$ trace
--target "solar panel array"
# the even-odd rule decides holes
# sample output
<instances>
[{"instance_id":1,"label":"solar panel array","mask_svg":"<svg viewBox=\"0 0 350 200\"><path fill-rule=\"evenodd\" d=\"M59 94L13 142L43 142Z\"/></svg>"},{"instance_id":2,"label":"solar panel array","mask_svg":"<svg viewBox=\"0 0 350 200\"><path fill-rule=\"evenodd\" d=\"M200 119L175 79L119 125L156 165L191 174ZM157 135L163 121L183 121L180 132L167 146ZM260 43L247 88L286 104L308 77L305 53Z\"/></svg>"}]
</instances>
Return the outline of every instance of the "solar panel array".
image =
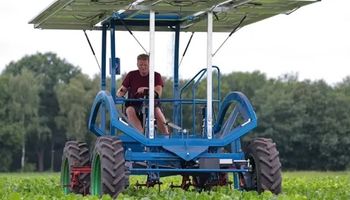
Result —
<instances>
[{"instance_id":1,"label":"solar panel array","mask_svg":"<svg viewBox=\"0 0 350 200\"><path fill-rule=\"evenodd\" d=\"M98 28L101 22L114 18L121 29L125 29L124 23L133 31L145 31L149 30L148 24L150 8L156 12L156 30L161 31L172 31L174 25L180 25L181 31L200 32L206 31L207 24L206 13L210 11L214 12L214 32L229 32L245 17L241 27L279 14L288 13L308 4L316 2L319 0L215 0L135 0L58 0L53 3L30 22L37 28L46 29L65 29L88 30Z\"/></svg>"}]
</instances>

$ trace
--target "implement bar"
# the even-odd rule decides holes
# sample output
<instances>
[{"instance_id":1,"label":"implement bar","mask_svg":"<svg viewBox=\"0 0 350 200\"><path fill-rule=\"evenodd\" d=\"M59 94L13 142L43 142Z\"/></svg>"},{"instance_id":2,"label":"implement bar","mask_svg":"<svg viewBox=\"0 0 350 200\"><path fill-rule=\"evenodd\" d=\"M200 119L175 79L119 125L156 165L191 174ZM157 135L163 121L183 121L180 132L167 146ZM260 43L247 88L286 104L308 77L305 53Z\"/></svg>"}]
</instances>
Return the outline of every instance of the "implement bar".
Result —
<instances>
[{"instance_id":1,"label":"implement bar","mask_svg":"<svg viewBox=\"0 0 350 200\"><path fill-rule=\"evenodd\" d=\"M196 172L200 173L217 172L249 172L249 170L247 169L198 169L184 169L182 168L170 169L161 168L163 169L149 168L131 168L133 169L129 169L129 171L134 172L174 172L191 173Z\"/></svg>"}]
</instances>

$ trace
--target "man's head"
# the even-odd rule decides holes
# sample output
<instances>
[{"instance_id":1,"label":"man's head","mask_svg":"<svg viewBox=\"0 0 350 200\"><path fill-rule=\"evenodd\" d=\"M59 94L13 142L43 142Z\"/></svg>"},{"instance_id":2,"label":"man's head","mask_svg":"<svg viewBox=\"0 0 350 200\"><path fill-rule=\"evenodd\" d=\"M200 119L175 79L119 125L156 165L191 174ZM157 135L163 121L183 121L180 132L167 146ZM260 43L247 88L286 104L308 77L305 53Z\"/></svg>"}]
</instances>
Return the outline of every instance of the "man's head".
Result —
<instances>
[{"instance_id":1,"label":"man's head","mask_svg":"<svg viewBox=\"0 0 350 200\"><path fill-rule=\"evenodd\" d=\"M145 54L140 54L139 56L138 54L137 61L137 66L142 77L143 76L147 76L149 72L149 55Z\"/></svg>"}]
</instances>

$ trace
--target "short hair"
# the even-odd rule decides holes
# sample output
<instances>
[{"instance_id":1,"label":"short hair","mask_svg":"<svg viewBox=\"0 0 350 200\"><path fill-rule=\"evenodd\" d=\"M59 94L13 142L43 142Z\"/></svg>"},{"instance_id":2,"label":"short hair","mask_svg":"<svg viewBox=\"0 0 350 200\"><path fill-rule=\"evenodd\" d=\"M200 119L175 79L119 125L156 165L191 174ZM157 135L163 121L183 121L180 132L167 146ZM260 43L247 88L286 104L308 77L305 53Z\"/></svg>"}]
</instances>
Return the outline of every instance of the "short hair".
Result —
<instances>
[{"instance_id":1,"label":"short hair","mask_svg":"<svg viewBox=\"0 0 350 200\"><path fill-rule=\"evenodd\" d=\"M149 60L149 55L145 54L141 54L137 56L137 60Z\"/></svg>"}]
</instances>

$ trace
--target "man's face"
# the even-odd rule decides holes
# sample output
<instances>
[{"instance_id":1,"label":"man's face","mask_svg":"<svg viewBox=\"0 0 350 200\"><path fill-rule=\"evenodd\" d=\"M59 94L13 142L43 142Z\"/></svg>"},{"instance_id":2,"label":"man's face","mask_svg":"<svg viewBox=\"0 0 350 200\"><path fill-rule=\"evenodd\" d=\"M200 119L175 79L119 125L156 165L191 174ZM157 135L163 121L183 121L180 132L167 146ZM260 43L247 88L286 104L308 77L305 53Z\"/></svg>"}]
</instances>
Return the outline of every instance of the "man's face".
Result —
<instances>
[{"instance_id":1,"label":"man's face","mask_svg":"<svg viewBox=\"0 0 350 200\"><path fill-rule=\"evenodd\" d=\"M137 64L139 71L142 76L144 76L148 75L149 71L149 60L145 59L147 60L137 60Z\"/></svg>"}]
</instances>

